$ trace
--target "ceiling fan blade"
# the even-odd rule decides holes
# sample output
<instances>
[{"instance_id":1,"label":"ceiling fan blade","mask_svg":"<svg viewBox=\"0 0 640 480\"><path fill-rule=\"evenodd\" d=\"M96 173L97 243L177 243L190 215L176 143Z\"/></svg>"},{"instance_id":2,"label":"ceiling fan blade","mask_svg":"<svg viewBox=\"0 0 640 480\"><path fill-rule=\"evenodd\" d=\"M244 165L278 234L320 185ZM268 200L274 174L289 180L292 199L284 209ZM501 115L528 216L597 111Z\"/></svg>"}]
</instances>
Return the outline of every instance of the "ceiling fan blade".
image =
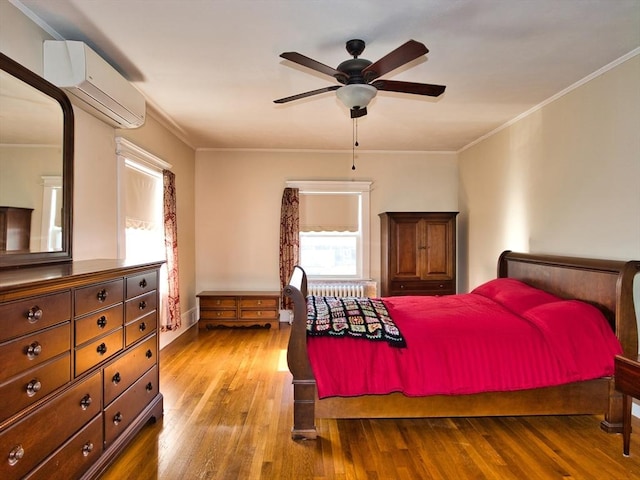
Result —
<instances>
[{"instance_id":1,"label":"ceiling fan blade","mask_svg":"<svg viewBox=\"0 0 640 480\"><path fill-rule=\"evenodd\" d=\"M422 95L436 97L442 94L445 90L446 86L399 81L385 80L376 80L370 84L379 90Z\"/></svg>"},{"instance_id":2,"label":"ceiling fan blade","mask_svg":"<svg viewBox=\"0 0 640 480\"><path fill-rule=\"evenodd\" d=\"M366 82L369 82L425 54L429 51L425 45L414 40L410 40L404 44L362 70Z\"/></svg>"},{"instance_id":3,"label":"ceiling fan blade","mask_svg":"<svg viewBox=\"0 0 640 480\"><path fill-rule=\"evenodd\" d=\"M340 85L334 85L315 90L306 92L299 94L279 99L275 100L274 99L274 103L285 103L296 100L327 92L336 90L342 86Z\"/></svg>"},{"instance_id":4,"label":"ceiling fan blade","mask_svg":"<svg viewBox=\"0 0 640 480\"><path fill-rule=\"evenodd\" d=\"M350 116L352 119L357 118L363 117L363 116L367 115L367 109L368 108L364 107L362 108L354 109L350 109Z\"/></svg>"},{"instance_id":5,"label":"ceiling fan blade","mask_svg":"<svg viewBox=\"0 0 640 480\"><path fill-rule=\"evenodd\" d=\"M348 79L347 75L331 67L296 52L285 52L280 55L280 57L303 66L338 79L339 78Z\"/></svg>"}]
</instances>

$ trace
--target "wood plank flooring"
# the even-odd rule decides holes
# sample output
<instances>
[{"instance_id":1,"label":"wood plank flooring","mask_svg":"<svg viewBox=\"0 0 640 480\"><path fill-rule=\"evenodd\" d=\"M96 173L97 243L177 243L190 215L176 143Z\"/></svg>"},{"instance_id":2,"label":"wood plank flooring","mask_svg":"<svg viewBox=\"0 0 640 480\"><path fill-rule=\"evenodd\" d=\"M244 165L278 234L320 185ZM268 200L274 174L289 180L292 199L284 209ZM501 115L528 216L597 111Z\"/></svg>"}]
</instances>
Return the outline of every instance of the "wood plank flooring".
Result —
<instances>
[{"instance_id":1,"label":"wood plank flooring","mask_svg":"<svg viewBox=\"0 0 640 480\"><path fill-rule=\"evenodd\" d=\"M200 332L193 328L160 352L161 391L164 395L164 418L146 426L103 476L101 480L280 479L310 480L335 479L580 479L617 480L640 479L640 423L635 419L631 442L631 457L622 457L622 435L605 434L599 427L600 417L593 416L521 417L387 420L319 420L318 426L320 438L315 441L293 441L290 437L292 410L291 376L282 362L290 327L284 326L278 330L217 330Z\"/></svg>"}]
</instances>

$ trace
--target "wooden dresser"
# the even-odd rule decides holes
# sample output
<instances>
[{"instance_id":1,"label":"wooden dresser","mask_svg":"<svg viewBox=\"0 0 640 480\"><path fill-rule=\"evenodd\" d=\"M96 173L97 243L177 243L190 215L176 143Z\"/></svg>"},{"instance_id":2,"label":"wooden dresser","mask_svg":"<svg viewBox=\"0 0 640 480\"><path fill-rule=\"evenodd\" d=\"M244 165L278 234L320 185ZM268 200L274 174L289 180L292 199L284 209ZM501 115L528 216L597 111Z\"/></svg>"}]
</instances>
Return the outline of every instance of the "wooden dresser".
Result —
<instances>
[{"instance_id":1,"label":"wooden dresser","mask_svg":"<svg viewBox=\"0 0 640 480\"><path fill-rule=\"evenodd\" d=\"M261 326L269 328L274 327L279 328L279 316L280 292L274 291L203 291L197 295L199 302L199 329L210 329L218 326L241 327Z\"/></svg>"},{"instance_id":2,"label":"wooden dresser","mask_svg":"<svg viewBox=\"0 0 640 480\"><path fill-rule=\"evenodd\" d=\"M410 295L447 295L456 293L456 220L457 212L387 212L380 214L381 226L381 296Z\"/></svg>"},{"instance_id":3,"label":"wooden dresser","mask_svg":"<svg viewBox=\"0 0 640 480\"><path fill-rule=\"evenodd\" d=\"M96 478L147 422L161 417L163 406L162 396L159 391L158 354L158 271L161 263L130 265L114 260L98 260L60 265L28 268L0 272L0 422L0 479L59 479Z\"/></svg>"}]
</instances>

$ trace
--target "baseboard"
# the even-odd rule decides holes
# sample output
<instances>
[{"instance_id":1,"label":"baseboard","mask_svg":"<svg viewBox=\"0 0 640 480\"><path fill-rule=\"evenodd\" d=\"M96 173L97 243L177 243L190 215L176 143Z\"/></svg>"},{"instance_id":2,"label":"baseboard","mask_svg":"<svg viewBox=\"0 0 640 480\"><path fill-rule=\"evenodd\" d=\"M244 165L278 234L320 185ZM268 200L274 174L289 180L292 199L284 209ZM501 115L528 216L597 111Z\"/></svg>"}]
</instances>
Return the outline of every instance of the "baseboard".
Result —
<instances>
[{"instance_id":1,"label":"baseboard","mask_svg":"<svg viewBox=\"0 0 640 480\"><path fill-rule=\"evenodd\" d=\"M178 330L165 331L160 333L160 348L161 350L168 345L174 341L180 336L197 324L198 317L197 314L198 311L197 308L193 308L186 312L181 315L181 326Z\"/></svg>"}]
</instances>

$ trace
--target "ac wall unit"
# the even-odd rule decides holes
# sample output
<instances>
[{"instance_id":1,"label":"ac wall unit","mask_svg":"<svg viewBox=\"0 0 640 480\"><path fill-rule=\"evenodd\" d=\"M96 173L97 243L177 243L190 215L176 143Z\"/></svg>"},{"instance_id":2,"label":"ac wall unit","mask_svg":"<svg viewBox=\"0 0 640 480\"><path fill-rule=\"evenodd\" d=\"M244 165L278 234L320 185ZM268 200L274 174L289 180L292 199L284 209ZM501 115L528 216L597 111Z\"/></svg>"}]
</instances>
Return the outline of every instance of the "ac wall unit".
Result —
<instances>
[{"instance_id":1,"label":"ac wall unit","mask_svg":"<svg viewBox=\"0 0 640 480\"><path fill-rule=\"evenodd\" d=\"M45 79L68 92L73 103L97 117L118 128L137 128L145 123L145 100L142 94L106 61L81 41L71 41L45 40L44 45L44 73Z\"/></svg>"}]
</instances>

